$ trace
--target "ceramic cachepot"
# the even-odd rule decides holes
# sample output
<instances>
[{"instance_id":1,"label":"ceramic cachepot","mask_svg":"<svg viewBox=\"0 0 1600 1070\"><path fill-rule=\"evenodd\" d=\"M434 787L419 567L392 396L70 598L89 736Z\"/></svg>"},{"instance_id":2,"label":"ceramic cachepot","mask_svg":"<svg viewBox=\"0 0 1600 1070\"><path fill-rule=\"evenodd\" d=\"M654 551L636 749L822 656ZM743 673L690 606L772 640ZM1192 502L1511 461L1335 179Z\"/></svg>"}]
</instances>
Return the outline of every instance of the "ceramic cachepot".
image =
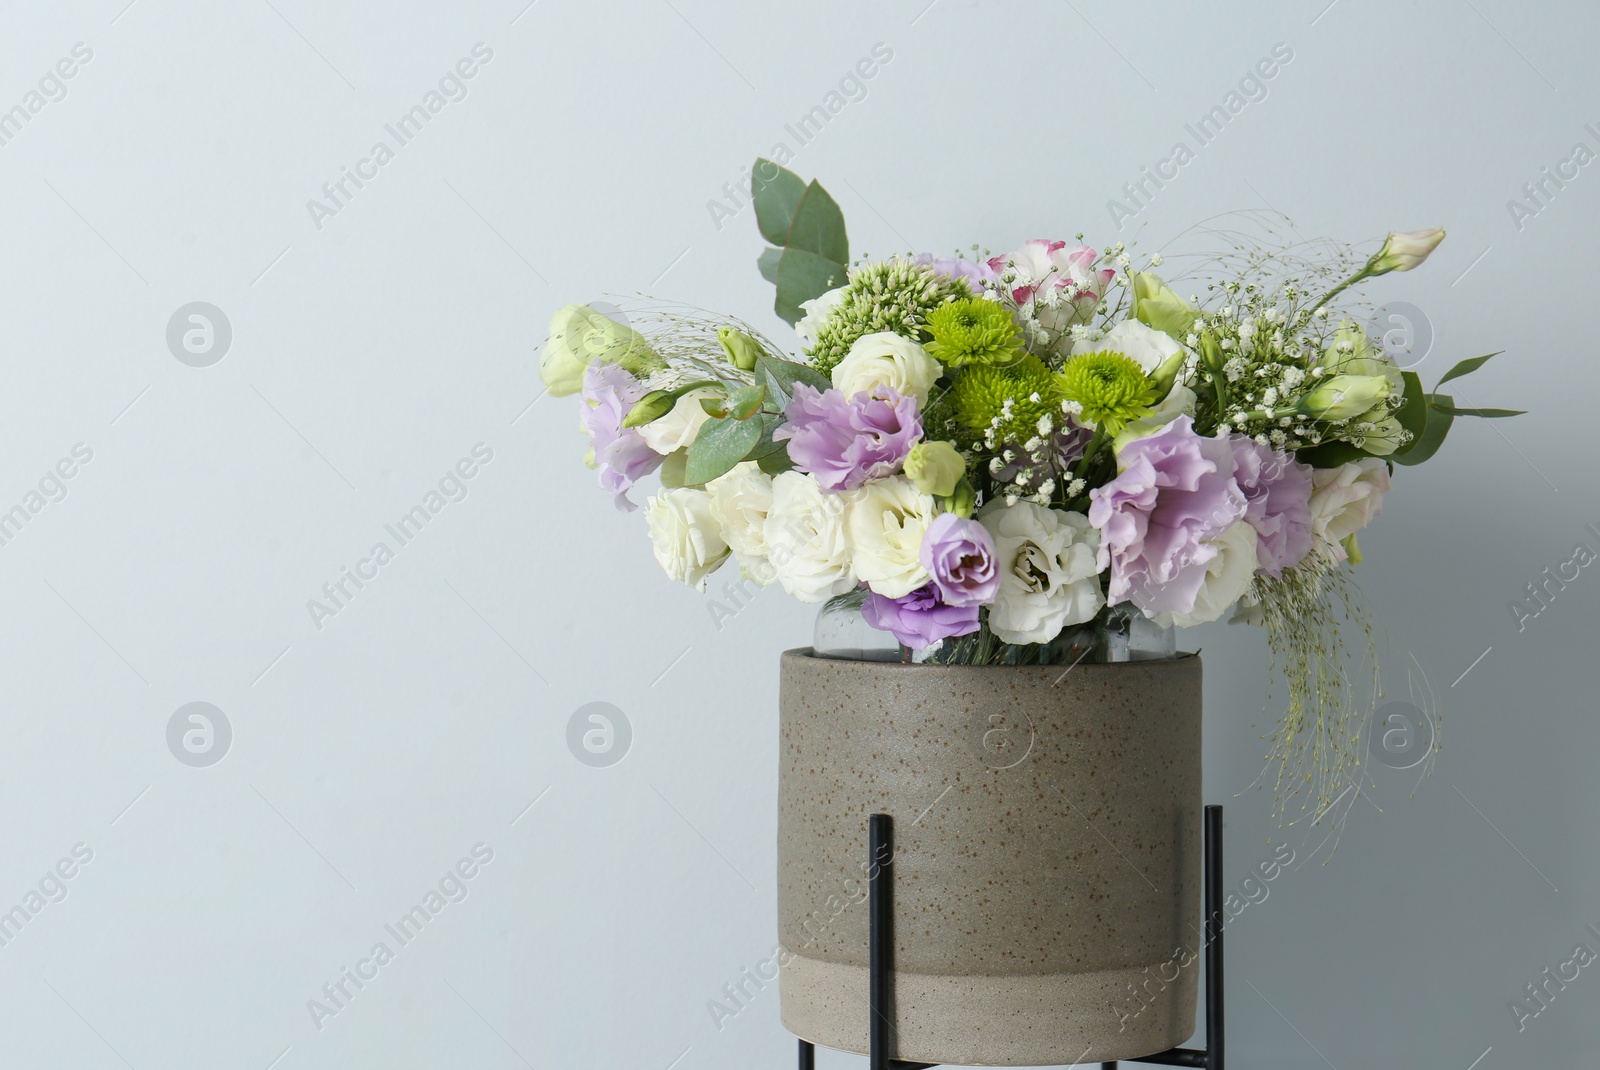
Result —
<instances>
[{"instance_id":1,"label":"ceramic cachepot","mask_svg":"<svg viewBox=\"0 0 1600 1070\"><path fill-rule=\"evenodd\" d=\"M1201 665L1199 657L1063 666L948 666L833 660L795 649L782 655L778 871L782 1018L790 1032L813 1043L864 1054L868 1049L867 817L881 811L896 819L893 867L896 1059L956 1065L1024 1066L1100 1062L1149 1055L1183 1043L1194 1031L1201 882Z\"/></svg>"}]
</instances>

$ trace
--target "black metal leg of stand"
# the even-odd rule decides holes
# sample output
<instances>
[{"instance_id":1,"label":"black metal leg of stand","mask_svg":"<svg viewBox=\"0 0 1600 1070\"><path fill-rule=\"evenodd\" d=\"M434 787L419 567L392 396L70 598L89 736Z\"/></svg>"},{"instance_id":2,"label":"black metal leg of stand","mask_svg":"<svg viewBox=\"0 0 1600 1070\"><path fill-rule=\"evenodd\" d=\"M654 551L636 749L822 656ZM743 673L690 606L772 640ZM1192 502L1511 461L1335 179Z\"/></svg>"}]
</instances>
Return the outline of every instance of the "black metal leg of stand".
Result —
<instances>
[{"instance_id":1,"label":"black metal leg of stand","mask_svg":"<svg viewBox=\"0 0 1600 1070\"><path fill-rule=\"evenodd\" d=\"M892 818L886 814L872 814L869 818L869 1047L870 1070L889 1070L892 1008L890 989L892 942L892 903L889 883L889 867L892 862Z\"/></svg>"},{"instance_id":2,"label":"black metal leg of stand","mask_svg":"<svg viewBox=\"0 0 1600 1070\"><path fill-rule=\"evenodd\" d=\"M929 1070L934 1064L901 1061L890 1057L894 1046L892 976L893 932L891 870L893 859L892 818L886 814L869 815L869 1070ZM1206 1049L1179 1048L1127 1061L1218 1070L1225 1070L1224 978L1223 841L1222 806L1209 805L1204 808L1203 880L1206 1013ZM814 1045L801 1039L798 1051L798 1070L814 1070ZM1102 1070L1116 1070L1118 1062L1101 1062Z\"/></svg>"},{"instance_id":3,"label":"black metal leg of stand","mask_svg":"<svg viewBox=\"0 0 1600 1070\"><path fill-rule=\"evenodd\" d=\"M1155 1055L1124 1061L1202 1068L1206 1070L1224 1070L1224 1018L1223 897L1222 806L1209 805L1204 807L1203 884L1204 918L1204 937L1207 1045L1205 1049L1175 1048Z\"/></svg>"},{"instance_id":4,"label":"black metal leg of stand","mask_svg":"<svg viewBox=\"0 0 1600 1070\"><path fill-rule=\"evenodd\" d=\"M1225 917L1223 902L1223 827L1221 806L1209 805L1204 808L1204 890L1205 930L1208 936L1205 953L1206 1027L1206 1070L1224 1070L1225 1035L1224 996L1224 963L1223 932Z\"/></svg>"}]
</instances>

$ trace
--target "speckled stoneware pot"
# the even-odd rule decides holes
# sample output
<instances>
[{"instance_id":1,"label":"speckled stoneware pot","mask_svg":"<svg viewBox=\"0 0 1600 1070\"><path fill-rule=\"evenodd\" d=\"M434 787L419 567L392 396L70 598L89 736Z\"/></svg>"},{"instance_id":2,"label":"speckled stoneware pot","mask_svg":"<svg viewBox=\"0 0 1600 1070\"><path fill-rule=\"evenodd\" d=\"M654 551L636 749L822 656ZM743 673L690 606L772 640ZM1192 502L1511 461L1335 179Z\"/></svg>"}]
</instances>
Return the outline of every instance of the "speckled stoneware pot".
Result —
<instances>
[{"instance_id":1,"label":"speckled stoneware pot","mask_svg":"<svg viewBox=\"0 0 1600 1070\"><path fill-rule=\"evenodd\" d=\"M864 1054L868 1043L867 815L892 814L896 1059L955 1065L1008 1066L1096 1063L1151 1054L1183 1043L1195 1029L1201 877L1201 663L1198 657L1071 668L902 665L825 659L795 649L782 657L778 870L782 1018L801 1039Z\"/></svg>"}]
</instances>

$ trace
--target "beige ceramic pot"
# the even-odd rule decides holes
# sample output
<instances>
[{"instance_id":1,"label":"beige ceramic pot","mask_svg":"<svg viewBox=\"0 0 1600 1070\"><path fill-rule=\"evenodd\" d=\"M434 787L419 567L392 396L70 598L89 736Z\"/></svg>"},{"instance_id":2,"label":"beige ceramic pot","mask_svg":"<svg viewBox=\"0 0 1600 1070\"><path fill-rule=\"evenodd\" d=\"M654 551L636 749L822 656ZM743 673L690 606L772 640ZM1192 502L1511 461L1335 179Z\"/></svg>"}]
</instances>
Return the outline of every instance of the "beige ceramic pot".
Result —
<instances>
[{"instance_id":1,"label":"beige ceramic pot","mask_svg":"<svg viewBox=\"0 0 1600 1070\"><path fill-rule=\"evenodd\" d=\"M1151 1054L1183 1043L1194 1031L1201 904L1201 666L1199 657L1102 665L995 667L910 665L824 659L798 649L782 658L778 871L782 1017L800 1039L864 1054L868 1044L867 817L881 811L895 818L893 867L896 1059L955 1065L1010 1066L1096 1063Z\"/></svg>"}]
</instances>

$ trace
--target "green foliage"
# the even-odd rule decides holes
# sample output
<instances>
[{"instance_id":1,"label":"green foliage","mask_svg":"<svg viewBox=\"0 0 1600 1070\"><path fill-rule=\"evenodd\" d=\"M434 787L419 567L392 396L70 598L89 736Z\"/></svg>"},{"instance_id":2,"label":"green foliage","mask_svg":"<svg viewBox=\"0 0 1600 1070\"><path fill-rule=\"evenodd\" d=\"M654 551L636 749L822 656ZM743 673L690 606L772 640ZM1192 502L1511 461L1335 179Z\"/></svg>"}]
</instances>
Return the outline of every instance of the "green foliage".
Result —
<instances>
[{"instance_id":1,"label":"green foliage","mask_svg":"<svg viewBox=\"0 0 1600 1070\"><path fill-rule=\"evenodd\" d=\"M804 315L800 305L844 283L848 273L848 239L843 215L836 202L816 180L806 185L797 175L769 160L758 159L752 171L752 195L760 233L775 247L763 251L757 262L763 277L776 284L775 311L792 326Z\"/></svg>"},{"instance_id":2,"label":"green foliage","mask_svg":"<svg viewBox=\"0 0 1600 1070\"><path fill-rule=\"evenodd\" d=\"M688 447L686 464L683 478L686 485L702 485L730 470L748 455L762 437L762 426L759 420L712 419L703 424L693 443Z\"/></svg>"}]
</instances>

